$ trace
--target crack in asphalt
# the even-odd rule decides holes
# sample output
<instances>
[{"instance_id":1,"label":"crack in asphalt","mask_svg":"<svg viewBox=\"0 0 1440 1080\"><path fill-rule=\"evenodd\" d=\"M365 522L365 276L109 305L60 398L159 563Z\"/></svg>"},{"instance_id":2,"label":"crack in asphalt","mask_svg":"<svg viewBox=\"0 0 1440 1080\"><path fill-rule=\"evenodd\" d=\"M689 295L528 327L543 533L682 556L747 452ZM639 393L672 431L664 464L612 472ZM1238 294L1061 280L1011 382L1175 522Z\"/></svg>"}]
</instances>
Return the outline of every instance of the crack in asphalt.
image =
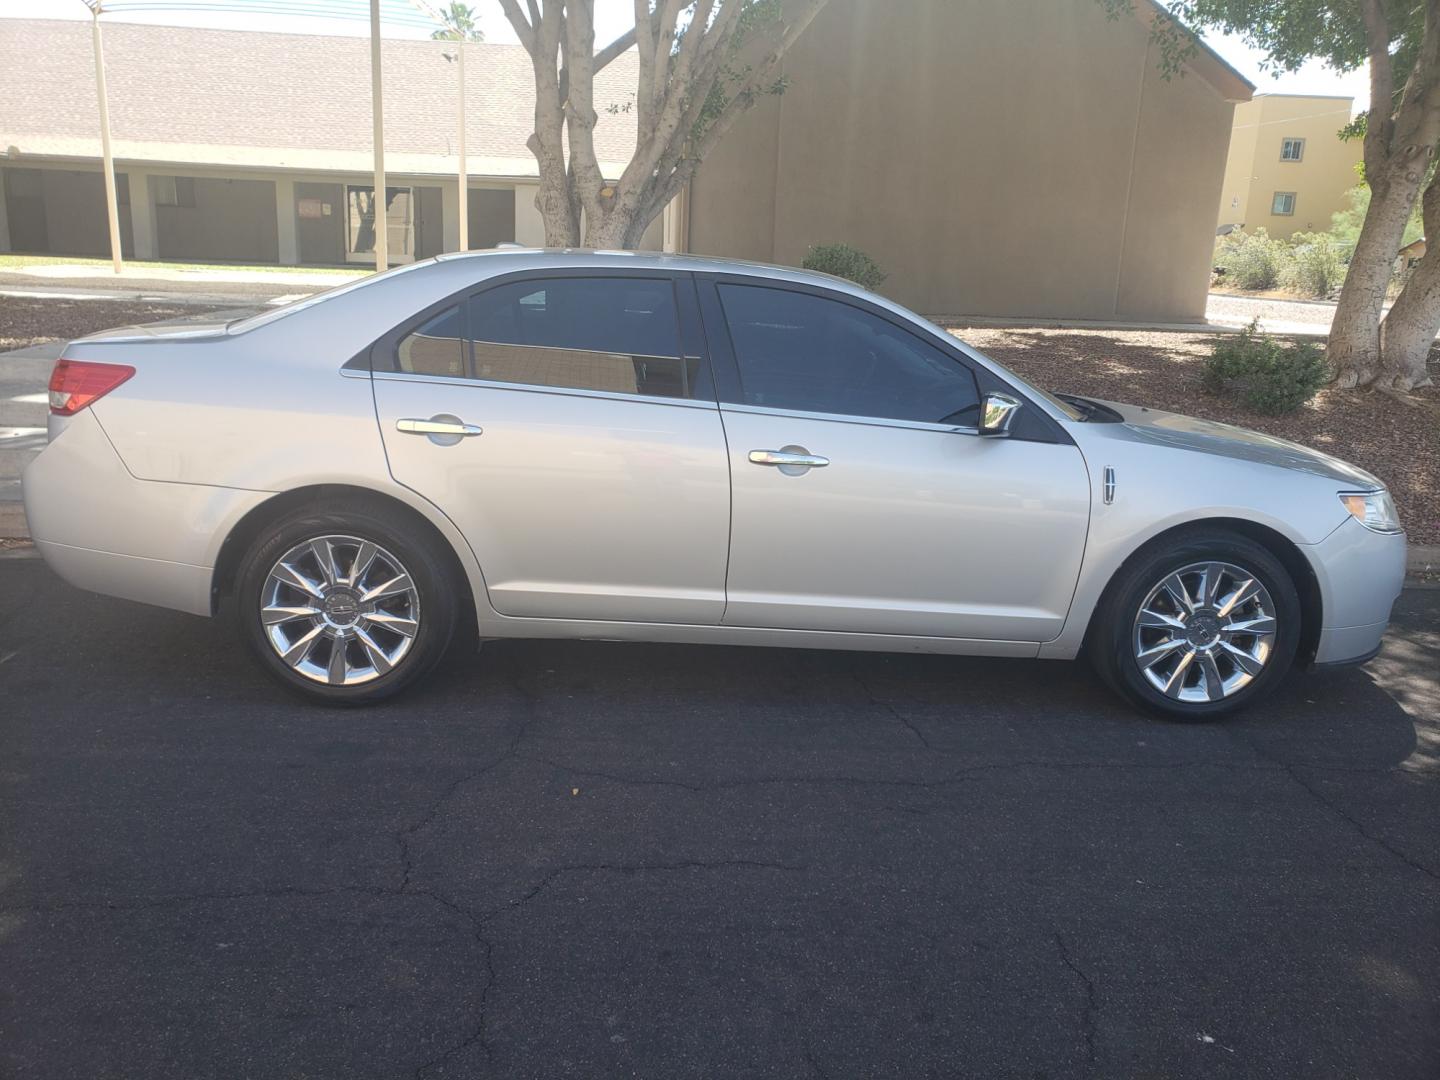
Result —
<instances>
[{"instance_id":1,"label":"crack in asphalt","mask_svg":"<svg viewBox=\"0 0 1440 1080\"><path fill-rule=\"evenodd\" d=\"M892 702L879 698L871 687L859 674L851 671L851 678L860 688L870 703L887 711L892 718L909 730L912 735L928 750L933 749L929 740L909 718L903 714Z\"/></svg>"},{"instance_id":2,"label":"crack in asphalt","mask_svg":"<svg viewBox=\"0 0 1440 1080\"><path fill-rule=\"evenodd\" d=\"M1384 838L1370 831L1361 821L1303 777L1297 769L1317 767L1295 765L1265 750L1243 735L1236 733L1235 738L1249 748L1258 758L1271 762L1320 805L1348 824L1360 837L1384 851L1396 860L1434 880L1440 881L1440 872L1418 861Z\"/></svg>"},{"instance_id":3,"label":"crack in asphalt","mask_svg":"<svg viewBox=\"0 0 1440 1080\"><path fill-rule=\"evenodd\" d=\"M1063 936L1057 931L1054 935L1061 959L1065 966L1081 980L1085 988L1086 1003L1082 1018L1082 1029L1087 1051L1087 1060L1093 1064L1096 1060L1097 1017L1098 1013L1098 996L1094 982L1071 958Z\"/></svg>"},{"instance_id":4,"label":"crack in asphalt","mask_svg":"<svg viewBox=\"0 0 1440 1080\"><path fill-rule=\"evenodd\" d=\"M402 871L399 891L428 895L469 921L474 937L484 956L485 978L477 1000L475 1025L468 1035L418 1067L413 1075L419 1080L429 1071L442 1065L453 1057L478 1044L488 1060L493 1060L493 1048L486 1037L489 996L496 979L493 943L486 934L486 918L432 890L412 890L410 885L414 867L410 846L414 837L434 822L443 807L462 788L487 776L505 762L516 759L520 744L539 715L539 694L524 685L512 672L511 685L524 703L524 713L506 749L488 764L457 779L447 786L416 821L395 835Z\"/></svg>"},{"instance_id":5,"label":"crack in asphalt","mask_svg":"<svg viewBox=\"0 0 1440 1080\"><path fill-rule=\"evenodd\" d=\"M423 1076L474 1045L479 1044L488 1062L493 1060L493 1048L486 1037L489 996L496 979L493 957L494 945L486 933L485 920L466 907L433 890L412 890L412 895L425 895L451 910L469 922L474 939L481 948L486 977L479 991L475 1009L476 1021L473 1028L466 1037L450 1045L437 1055L418 1066L414 1072L415 1080L422 1080Z\"/></svg>"},{"instance_id":6,"label":"crack in asphalt","mask_svg":"<svg viewBox=\"0 0 1440 1080\"><path fill-rule=\"evenodd\" d=\"M538 695L526 687L516 678L512 677L511 685L525 703L525 715L520 721L506 749L486 764L461 776L450 783L431 803L416 821L394 834L402 869L399 891L407 892L414 866L410 851L410 842L415 835L433 823L442 808L461 788L484 777L508 761L515 759L521 742L538 716Z\"/></svg>"}]
</instances>

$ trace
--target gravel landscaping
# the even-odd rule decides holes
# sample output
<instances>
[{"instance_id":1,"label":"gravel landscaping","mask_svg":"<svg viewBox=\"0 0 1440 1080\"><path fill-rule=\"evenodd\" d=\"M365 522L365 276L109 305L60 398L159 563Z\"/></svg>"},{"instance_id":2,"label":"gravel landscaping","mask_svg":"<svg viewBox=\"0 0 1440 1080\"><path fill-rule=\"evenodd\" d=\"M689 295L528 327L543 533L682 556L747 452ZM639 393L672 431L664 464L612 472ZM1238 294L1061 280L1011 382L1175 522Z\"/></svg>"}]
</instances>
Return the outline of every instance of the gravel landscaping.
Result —
<instances>
[{"instance_id":1,"label":"gravel landscaping","mask_svg":"<svg viewBox=\"0 0 1440 1080\"><path fill-rule=\"evenodd\" d=\"M1201 386L1201 371L1217 336L1209 333L970 328L952 326L953 333L1046 390L1120 401L1238 425L1322 450L1372 471L1391 487L1411 543L1440 543L1440 387L1428 387L1404 398L1375 391L1324 389L1305 407L1285 416L1268 416L1250 410L1234 399L1209 395ZM1440 384L1440 351L1431 351L1431 376Z\"/></svg>"},{"instance_id":2,"label":"gravel landscaping","mask_svg":"<svg viewBox=\"0 0 1440 1080\"><path fill-rule=\"evenodd\" d=\"M201 309L188 305L102 300L76 300L7 296L0 299L0 352L25 348L55 340L67 340L116 327L202 314Z\"/></svg>"}]
</instances>

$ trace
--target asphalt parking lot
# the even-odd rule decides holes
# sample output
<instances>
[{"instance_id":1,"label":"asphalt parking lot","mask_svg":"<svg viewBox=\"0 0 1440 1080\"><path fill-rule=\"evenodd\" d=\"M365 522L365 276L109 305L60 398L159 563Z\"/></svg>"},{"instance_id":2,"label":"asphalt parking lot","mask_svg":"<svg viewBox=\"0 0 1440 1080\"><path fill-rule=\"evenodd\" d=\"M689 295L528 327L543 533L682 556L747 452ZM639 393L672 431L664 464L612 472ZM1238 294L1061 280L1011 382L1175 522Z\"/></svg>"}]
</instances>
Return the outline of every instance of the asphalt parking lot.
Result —
<instances>
[{"instance_id":1,"label":"asphalt parking lot","mask_svg":"<svg viewBox=\"0 0 1440 1080\"><path fill-rule=\"evenodd\" d=\"M1142 720L1119 706L1078 665L933 657L586 643L504 642L457 654L431 683L398 703L363 711L318 710L276 690L240 650L228 625L84 594L61 584L36 560L0 559L0 1076L21 1078L304 1077L1431 1077L1440 1064L1440 589L1407 591L1384 655L1369 666L1296 679L1263 711L1220 726L1188 727Z\"/></svg>"}]
</instances>

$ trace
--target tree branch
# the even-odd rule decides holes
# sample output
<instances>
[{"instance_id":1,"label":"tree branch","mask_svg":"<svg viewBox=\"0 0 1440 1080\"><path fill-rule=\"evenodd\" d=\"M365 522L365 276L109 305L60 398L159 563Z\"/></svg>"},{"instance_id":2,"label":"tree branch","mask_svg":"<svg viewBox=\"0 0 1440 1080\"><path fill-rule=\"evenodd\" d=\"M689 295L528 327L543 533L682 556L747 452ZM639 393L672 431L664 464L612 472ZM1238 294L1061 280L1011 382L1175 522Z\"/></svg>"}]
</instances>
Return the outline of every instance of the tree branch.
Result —
<instances>
[{"instance_id":1,"label":"tree branch","mask_svg":"<svg viewBox=\"0 0 1440 1080\"><path fill-rule=\"evenodd\" d=\"M519 6L517 0L499 0L503 12L515 31L521 43L529 53L533 54L535 41L535 29Z\"/></svg>"}]
</instances>

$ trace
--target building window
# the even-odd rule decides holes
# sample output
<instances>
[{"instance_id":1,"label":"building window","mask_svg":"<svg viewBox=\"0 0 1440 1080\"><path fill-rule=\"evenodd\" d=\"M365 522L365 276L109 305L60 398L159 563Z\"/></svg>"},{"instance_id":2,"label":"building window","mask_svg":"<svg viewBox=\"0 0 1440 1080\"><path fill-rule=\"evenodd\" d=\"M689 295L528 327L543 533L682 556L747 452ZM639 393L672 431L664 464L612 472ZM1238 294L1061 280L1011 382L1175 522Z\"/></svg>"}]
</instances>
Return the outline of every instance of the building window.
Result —
<instances>
[{"instance_id":1,"label":"building window","mask_svg":"<svg viewBox=\"0 0 1440 1080\"><path fill-rule=\"evenodd\" d=\"M358 255L374 257L376 234L376 211L373 186L348 186L347 191L347 249L351 257ZM392 187L386 186L386 207L382 217L387 229L387 253L391 261L410 261L413 235L412 188L408 187Z\"/></svg>"},{"instance_id":2,"label":"building window","mask_svg":"<svg viewBox=\"0 0 1440 1080\"><path fill-rule=\"evenodd\" d=\"M1283 138L1280 159L1287 162L1297 162L1302 161L1305 142L1304 138Z\"/></svg>"},{"instance_id":3,"label":"building window","mask_svg":"<svg viewBox=\"0 0 1440 1080\"><path fill-rule=\"evenodd\" d=\"M190 177L158 176L152 178L155 188L155 202L157 206L169 206L191 208L195 207L195 196L194 179Z\"/></svg>"},{"instance_id":4,"label":"building window","mask_svg":"<svg viewBox=\"0 0 1440 1080\"><path fill-rule=\"evenodd\" d=\"M1295 212L1296 192L1275 192L1273 196L1271 214L1278 216L1292 216Z\"/></svg>"}]
</instances>

